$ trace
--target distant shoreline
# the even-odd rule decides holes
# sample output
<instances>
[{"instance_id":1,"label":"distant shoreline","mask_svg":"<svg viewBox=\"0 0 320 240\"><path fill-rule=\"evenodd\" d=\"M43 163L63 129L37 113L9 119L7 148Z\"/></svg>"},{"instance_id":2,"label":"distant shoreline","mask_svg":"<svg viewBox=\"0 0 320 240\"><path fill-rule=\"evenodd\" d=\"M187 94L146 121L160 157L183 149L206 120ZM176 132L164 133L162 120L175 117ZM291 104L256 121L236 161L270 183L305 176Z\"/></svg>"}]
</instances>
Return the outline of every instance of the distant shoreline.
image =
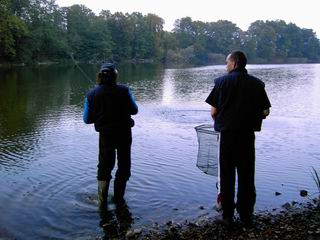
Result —
<instances>
[{"instance_id":1,"label":"distant shoreline","mask_svg":"<svg viewBox=\"0 0 320 240\"><path fill-rule=\"evenodd\" d=\"M223 65L226 63L223 61L209 62L204 64L186 63L165 63L157 61L150 59L133 59L119 62L119 64L133 64L137 65L150 64L162 64L166 67L176 67L180 68L197 67L217 65ZM320 62L316 62L310 61L305 58L298 58L274 59L273 61L269 61L265 59L258 58L250 61L247 63L250 64L266 65L273 64L316 64ZM47 61L31 63L4 63L0 64L0 68L11 67L20 67L38 66L61 65L70 65L71 67L75 63L69 60L65 60L63 61ZM86 61L77 63L81 64L101 64L101 62L95 62Z\"/></svg>"}]
</instances>

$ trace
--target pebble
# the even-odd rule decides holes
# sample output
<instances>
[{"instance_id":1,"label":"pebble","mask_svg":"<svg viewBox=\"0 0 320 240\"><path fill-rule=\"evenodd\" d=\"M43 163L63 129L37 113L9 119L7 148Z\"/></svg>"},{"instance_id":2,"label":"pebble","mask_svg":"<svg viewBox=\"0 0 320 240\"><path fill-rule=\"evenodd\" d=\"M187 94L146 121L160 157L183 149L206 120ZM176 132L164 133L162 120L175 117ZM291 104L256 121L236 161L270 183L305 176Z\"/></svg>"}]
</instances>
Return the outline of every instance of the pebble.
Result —
<instances>
[{"instance_id":1,"label":"pebble","mask_svg":"<svg viewBox=\"0 0 320 240\"><path fill-rule=\"evenodd\" d=\"M300 190L300 196L304 197L308 196L308 191L304 190Z\"/></svg>"},{"instance_id":2,"label":"pebble","mask_svg":"<svg viewBox=\"0 0 320 240\"><path fill-rule=\"evenodd\" d=\"M208 235L212 239L234 239L232 240L249 239L255 240L262 239L288 239L292 240L303 239L320 239L320 197L315 200L310 199L310 203L298 203L294 201L284 204L284 210L277 213L264 212L256 214L254 218L254 226L251 228L243 228L239 221L237 214L235 224L232 230L228 230L214 221L215 220L209 218L202 221L189 222L187 221L184 222L176 228L172 227L177 225L170 221L165 225L167 229L166 231L157 231L155 232L149 231L150 235L147 233L146 237L142 235L142 239L208 239Z\"/></svg>"},{"instance_id":3,"label":"pebble","mask_svg":"<svg viewBox=\"0 0 320 240\"><path fill-rule=\"evenodd\" d=\"M290 203L286 203L282 205L283 208L288 209L291 207ZM284 213L286 212L281 212Z\"/></svg>"},{"instance_id":4,"label":"pebble","mask_svg":"<svg viewBox=\"0 0 320 240\"><path fill-rule=\"evenodd\" d=\"M131 238L136 237L136 236L141 234L142 233L142 229L132 229L134 230L129 230L126 235L127 238Z\"/></svg>"}]
</instances>

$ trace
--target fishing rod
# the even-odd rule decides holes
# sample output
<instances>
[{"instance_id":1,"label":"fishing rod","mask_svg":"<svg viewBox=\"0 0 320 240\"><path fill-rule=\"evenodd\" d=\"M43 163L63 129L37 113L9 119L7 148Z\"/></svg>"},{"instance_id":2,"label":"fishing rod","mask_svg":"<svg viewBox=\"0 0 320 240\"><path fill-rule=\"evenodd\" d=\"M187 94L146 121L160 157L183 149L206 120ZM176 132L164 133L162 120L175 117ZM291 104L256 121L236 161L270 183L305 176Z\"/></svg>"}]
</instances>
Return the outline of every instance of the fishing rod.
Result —
<instances>
[{"instance_id":1,"label":"fishing rod","mask_svg":"<svg viewBox=\"0 0 320 240\"><path fill-rule=\"evenodd\" d=\"M88 76L77 63L74 58L72 53L68 53L68 54L71 58L75 65L75 67L77 67L82 74L85 78L85 79L89 81L90 83L95 84L95 82L91 80Z\"/></svg>"}]
</instances>

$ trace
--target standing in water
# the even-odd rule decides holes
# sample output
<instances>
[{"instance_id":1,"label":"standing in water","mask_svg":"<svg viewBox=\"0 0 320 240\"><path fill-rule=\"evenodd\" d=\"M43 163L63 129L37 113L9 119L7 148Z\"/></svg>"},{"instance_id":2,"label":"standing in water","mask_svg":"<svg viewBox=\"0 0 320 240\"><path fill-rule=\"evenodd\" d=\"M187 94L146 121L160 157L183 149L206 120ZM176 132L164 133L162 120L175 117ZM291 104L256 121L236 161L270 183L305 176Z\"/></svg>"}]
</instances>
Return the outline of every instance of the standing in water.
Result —
<instances>
[{"instance_id":1,"label":"standing in water","mask_svg":"<svg viewBox=\"0 0 320 240\"><path fill-rule=\"evenodd\" d=\"M221 133L220 144L220 181L221 187L222 217L221 222L229 227L233 223L234 209L239 213L241 222L247 225L251 224L256 199L255 182L255 136L254 131L261 131L262 120L268 116L271 105L265 90L265 84L257 78L248 74L246 68L247 60L245 54L240 51L234 51L227 56L226 61L227 74L214 80L215 85L205 102L211 105L211 115L214 120L214 126L215 130ZM236 205L234 201L236 172L238 177L238 188Z\"/></svg>"},{"instance_id":2,"label":"standing in water","mask_svg":"<svg viewBox=\"0 0 320 240\"><path fill-rule=\"evenodd\" d=\"M126 184L131 175L131 154L132 134L131 129L134 125L134 121L130 116L138 113L138 108L131 92L127 86L117 84L118 71L113 63L106 63L101 66L100 70L97 74L97 86L90 90L87 94L85 99L83 119L86 124L94 123L95 129L99 134L99 156L97 169L98 191L99 202L100 210L107 206L107 201L109 184L112 177L111 173L115 165L117 155L117 163L118 167L114 182L114 201L119 207L125 204L124 196L126 188Z\"/></svg>"}]
</instances>

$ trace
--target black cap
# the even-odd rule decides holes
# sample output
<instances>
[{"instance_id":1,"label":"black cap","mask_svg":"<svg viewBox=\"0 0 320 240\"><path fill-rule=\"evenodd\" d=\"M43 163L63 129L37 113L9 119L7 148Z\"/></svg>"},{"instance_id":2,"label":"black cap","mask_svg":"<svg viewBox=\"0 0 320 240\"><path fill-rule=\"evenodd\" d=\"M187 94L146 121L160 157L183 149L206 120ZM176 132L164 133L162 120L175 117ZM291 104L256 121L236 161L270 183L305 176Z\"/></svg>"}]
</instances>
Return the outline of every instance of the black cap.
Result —
<instances>
[{"instance_id":1,"label":"black cap","mask_svg":"<svg viewBox=\"0 0 320 240\"><path fill-rule=\"evenodd\" d=\"M112 63L105 63L101 65L100 70L101 74L103 72L111 71L114 72L116 69L115 65Z\"/></svg>"}]
</instances>

